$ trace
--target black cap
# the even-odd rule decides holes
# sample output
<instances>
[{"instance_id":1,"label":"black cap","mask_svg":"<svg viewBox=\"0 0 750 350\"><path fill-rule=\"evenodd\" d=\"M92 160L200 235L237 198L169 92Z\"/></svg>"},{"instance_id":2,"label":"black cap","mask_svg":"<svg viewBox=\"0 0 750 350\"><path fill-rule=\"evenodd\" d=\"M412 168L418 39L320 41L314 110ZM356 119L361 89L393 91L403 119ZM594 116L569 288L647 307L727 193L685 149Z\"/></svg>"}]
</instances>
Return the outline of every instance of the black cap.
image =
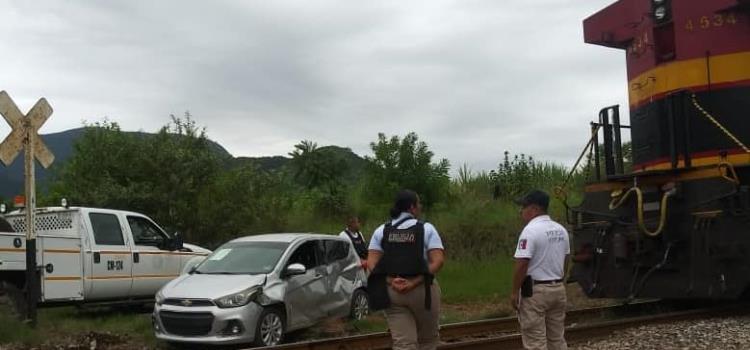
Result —
<instances>
[{"instance_id":1,"label":"black cap","mask_svg":"<svg viewBox=\"0 0 750 350\"><path fill-rule=\"evenodd\" d=\"M549 205L549 195L543 191L539 190L532 190L525 195L513 201L518 205L525 206L533 204L539 206L546 211Z\"/></svg>"}]
</instances>

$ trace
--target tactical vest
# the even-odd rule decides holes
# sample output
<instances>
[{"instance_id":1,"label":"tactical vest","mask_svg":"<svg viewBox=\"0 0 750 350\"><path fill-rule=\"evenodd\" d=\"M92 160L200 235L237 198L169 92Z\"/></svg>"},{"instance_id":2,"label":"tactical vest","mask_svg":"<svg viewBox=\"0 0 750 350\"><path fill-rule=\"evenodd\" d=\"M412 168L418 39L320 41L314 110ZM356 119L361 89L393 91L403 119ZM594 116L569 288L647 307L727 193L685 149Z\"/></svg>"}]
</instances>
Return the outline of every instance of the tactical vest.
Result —
<instances>
[{"instance_id":1,"label":"tactical vest","mask_svg":"<svg viewBox=\"0 0 750 350\"><path fill-rule=\"evenodd\" d=\"M347 235L351 241L357 255L362 259L367 259L368 248L364 239L361 233L357 232L353 235L348 229L344 229Z\"/></svg>"},{"instance_id":2,"label":"tactical vest","mask_svg":"<svg viewBox=\"0 0 750 350\"><path fill-rule=\"evenodd\" d=\"M375 310L388 307L390 303L385 282L386 276L414 277L420 275L424 276L425 300L425 308L429 310L431 306L431 288L433 277L430 273L427 262L424 256L424 222L419 221L414 225L405 229L398 228L403 222L413 218L406 218L394 224L386 223L383 232L381 243L383 255L373 270L368 281L368 287L371 291L371 307Z\"/></svg>"}]
</instances>

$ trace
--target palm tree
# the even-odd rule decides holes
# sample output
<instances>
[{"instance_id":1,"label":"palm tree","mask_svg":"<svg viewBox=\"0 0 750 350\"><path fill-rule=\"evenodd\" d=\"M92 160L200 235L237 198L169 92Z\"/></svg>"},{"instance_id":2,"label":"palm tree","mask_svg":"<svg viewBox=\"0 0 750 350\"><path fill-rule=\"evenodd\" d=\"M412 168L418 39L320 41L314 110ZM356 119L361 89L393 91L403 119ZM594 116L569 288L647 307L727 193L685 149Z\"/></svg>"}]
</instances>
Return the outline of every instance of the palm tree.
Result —
<instances>
[{"instance_id":1,"label":"palm tree","mask_svg":"<svg viewBox=\"0 0 750 350\"><path fill-rule=\"evenodd\" d=\"M333 163L328 159L327 155L318 148L317 143L309 140L304 140L294 146L295 150L289 153L292 158L292 164L294 171L294 178L308 188L313 188L318 187L329 182L335 178L336 169L332 169Z\"/></svg>"}]
</instances>

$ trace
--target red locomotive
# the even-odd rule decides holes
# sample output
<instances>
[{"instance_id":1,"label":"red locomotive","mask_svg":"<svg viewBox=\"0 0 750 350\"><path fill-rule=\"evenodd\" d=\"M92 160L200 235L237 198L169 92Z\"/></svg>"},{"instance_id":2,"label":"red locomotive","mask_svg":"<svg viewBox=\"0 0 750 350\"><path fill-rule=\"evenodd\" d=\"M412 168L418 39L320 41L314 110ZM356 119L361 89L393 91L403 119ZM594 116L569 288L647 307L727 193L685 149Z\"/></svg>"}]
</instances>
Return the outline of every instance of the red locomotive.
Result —
<instances>
[{"instance_id":1,"label":"red locomotive","mask_svg":"<svg viewBox=\"0 0 750 350\"><path fill-rule=\"evenodd\" d=\"M585 42L624 50L626 55L630 112L630 125L621 125L617 106L601 109L598 122L592 124L591 148L595 179L586 185L583 203L569 210L569 221L573 225L574 265L572 275L591 297L737 298L750 289L750 119L750 0L621 0L584 20ZM630 131L632 164L626 163L620 131L628 127Z\"/></svg>"}]
</instances>

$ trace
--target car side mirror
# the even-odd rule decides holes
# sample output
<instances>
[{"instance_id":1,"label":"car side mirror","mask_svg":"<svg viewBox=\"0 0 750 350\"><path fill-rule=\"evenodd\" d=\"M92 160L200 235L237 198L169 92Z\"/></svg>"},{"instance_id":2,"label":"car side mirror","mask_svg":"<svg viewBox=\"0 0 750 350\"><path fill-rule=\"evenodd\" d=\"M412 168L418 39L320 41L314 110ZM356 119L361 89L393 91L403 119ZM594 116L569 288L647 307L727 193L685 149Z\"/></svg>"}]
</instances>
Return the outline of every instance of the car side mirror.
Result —
<instances>
[{"instance_id":1,"label":"car side mirror","mask_svg":"<svg viewBox=\"0 0 750 350\"><path fill-rule=\"evenodd\" d=\"M306 273L306 268L303 264L299 263L293 263L286 267L284 271L284 277L288 276L301 275Z\"/></svg>"}]
</instances>

